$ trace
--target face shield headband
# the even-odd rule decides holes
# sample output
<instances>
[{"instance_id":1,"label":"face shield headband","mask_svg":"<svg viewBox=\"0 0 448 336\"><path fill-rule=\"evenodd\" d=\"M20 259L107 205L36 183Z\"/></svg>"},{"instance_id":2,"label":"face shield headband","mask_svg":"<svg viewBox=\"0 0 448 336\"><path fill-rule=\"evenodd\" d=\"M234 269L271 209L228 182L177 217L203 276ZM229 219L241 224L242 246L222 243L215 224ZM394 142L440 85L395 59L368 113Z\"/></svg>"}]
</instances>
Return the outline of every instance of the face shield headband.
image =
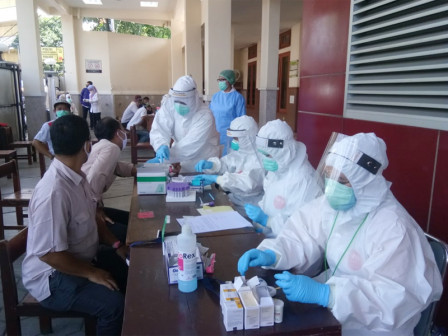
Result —
<instances>
[{"instance_id":1,"label":"face shield headband","mask_svg":"<svg viewBox=\"0 0 448 336\"><path fill-rule=\"evenodd\" d=\"M271 139L260 137L257 134L256 139L256 144L257 148L283 148L285 140L281 139Z\"/></svg>"},{"instance_id":2,"label":"face shield headband","mask_svg":"<svg viewBox=\"0 0 448 336\"><path fill-rule=\"evenodd\" d=\"M360 151L358 151L355 153L350 157L331 152L332 154L340 156L355 163L366 170L374 175L376 175L379 170L381 167L381 163L376 160L368 155Z\"/></svg>"},{"instance_id":3,"label":"face shield headband","mask_svg":"<svg viewBox=\"0 0 448 336\"><path fill-rule=\"evenodd\" d=\"M188 91L177 91L172 88L171 88L169 92L169 94L171 97L178 98L190 98L195 96L196 94L196 88L194 88Z\"/></svg>"},{"instance_id":4,"label":"face shield headband","mask_svg":"<svg viewBox=\"0 0 448 336\"><path fill-rule=\"evenodd\" d=\"M249 136L249 132L246 130L237 130L227 129L227 136L232 138L236 137L237 138L248 136Z\"/></svg>"}]
</instances>

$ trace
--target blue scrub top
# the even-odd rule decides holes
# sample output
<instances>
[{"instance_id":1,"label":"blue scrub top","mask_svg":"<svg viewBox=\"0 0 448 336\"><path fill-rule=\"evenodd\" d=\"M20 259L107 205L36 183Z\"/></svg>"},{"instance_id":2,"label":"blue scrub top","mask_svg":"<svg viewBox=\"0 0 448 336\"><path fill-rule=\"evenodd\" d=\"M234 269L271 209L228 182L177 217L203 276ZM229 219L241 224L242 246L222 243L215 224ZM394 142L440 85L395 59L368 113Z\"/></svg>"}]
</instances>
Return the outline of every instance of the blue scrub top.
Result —
<instances>
[{"instance_id":1,"label":"blue scrub top","mask_svg":"<svg viewBox=\"0 0 448 336\"><path fill-rule=\"evenodd\" d=\"M220 91L214 94L210 103L209 107L213 114L215 119L216 129L220 134L220 144L224 146L224 150L223 155L225 155L227 148L226 149L227 139L226 132L229 127L231 122L236 118L246 114L246 107L244 97L240 93L235 90L227 93Z\"/></svg>"}]
</instances>

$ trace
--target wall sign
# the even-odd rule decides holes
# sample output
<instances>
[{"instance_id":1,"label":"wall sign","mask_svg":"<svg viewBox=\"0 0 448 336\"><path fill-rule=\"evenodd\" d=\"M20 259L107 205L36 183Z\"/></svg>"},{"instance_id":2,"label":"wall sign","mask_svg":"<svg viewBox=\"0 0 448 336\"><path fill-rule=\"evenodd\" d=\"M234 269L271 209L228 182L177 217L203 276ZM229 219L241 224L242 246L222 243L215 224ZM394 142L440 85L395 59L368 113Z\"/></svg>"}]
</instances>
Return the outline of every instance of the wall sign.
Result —
<instances>
[{"instance_id":1,"label":"wall sign","mask_svg":"<svg viewBox=\"0 0 448 336\"><path fill-rule=\"evenodd\" d=\"M86 59L85 62L86 73L102 73L102 61L100 60L96 60Z\"/></svg>"}]
</instances>

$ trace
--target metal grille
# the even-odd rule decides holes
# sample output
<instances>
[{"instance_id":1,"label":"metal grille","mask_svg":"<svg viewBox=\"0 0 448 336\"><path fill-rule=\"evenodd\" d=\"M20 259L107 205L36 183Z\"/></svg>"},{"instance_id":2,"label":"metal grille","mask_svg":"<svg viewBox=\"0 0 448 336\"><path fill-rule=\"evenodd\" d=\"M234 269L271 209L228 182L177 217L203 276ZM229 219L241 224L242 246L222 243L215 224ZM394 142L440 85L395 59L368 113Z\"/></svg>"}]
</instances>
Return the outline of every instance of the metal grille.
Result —
<instances>
[{"instance_id":1,"label":"metal grille","mask_svg":"<svg viewBox=\"0 0 448 336\"><path fill-rule=\"evenodd\" d=\"M350 31L348 52L345 106L344 116L350 118L383 122L444 130L448 130L448 0L352 0Z\"/></svg>"}]
</instances>

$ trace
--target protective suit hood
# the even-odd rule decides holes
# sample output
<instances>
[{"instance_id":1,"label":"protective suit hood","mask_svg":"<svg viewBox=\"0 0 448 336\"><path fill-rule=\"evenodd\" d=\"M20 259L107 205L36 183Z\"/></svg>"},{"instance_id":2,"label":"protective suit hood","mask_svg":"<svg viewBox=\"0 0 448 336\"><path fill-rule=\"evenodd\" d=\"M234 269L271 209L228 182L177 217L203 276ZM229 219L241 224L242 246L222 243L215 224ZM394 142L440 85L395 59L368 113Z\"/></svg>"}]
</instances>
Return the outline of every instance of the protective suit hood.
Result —
<instances>
[{"instance_id":1,"label":"protective suit hood","mask_svg":"<svg viewBox=\"0 0 448 336\"><path fill-rule=\"evenodd\" d=\"M360 133L353 136L346 137L334 144L331 148L326 159L325 165L335 167L347 177L353 189L357 201L354 207L348 211L354 216L367 213L376 208L385 198L389 189L390 185L382 175L382 171L388 166L388 159L386 153L386 145L383 140L379 138L373 133Z\"/></svg>"},{"instance_id":2,"label":"protective suit hood","mask_svg":"<svg viewBox=\"0 0 448 336\"><path fill-rule=\"evenodd\" d=\"M190 108L190 112L184 116L178 116L184 118L190 118L196 111L200 107L201 103L198 93L196 88L197 86L194 80L191 76L181 76L176 82L173 87L169 90L169 94L167 98L163 101L163 105L168 104L168 109L174 111L174 102L180 102L186 105Z\"/></svg>"},{"instance_id":3,"label":"protective suit hood","mask_svg":"<svg viewBox=\"0 0 448 336\"><path fill-rule=\"evenodd\" d=\"M230 130L245 130L247 135L245 136L238 137L238 141L240 148L241 153L254 153L255 145L255 138L257 134L258 130L258 126L254 119L250 116L244 115L233 120L230 124Z\"/></svg>"},{"instance_id":4,"label":"protective suit hood","mask_svg":"<svg viewBox=\"0 0 448 336\"><path fill-rule=\"evenodd\" d=\"M287 170L290 162L299 156L301 156L300 162L306 159L306 147L301 143L294 140L293 132L289 125L284 121L278 119L269 122L260 129L257 136L257 149L270 154L275 161L277 161L278 167L277 173ZM283 140L282 148L276 148L267 146L266 144L268 140Z\"/></svg>"}]
</instances>

